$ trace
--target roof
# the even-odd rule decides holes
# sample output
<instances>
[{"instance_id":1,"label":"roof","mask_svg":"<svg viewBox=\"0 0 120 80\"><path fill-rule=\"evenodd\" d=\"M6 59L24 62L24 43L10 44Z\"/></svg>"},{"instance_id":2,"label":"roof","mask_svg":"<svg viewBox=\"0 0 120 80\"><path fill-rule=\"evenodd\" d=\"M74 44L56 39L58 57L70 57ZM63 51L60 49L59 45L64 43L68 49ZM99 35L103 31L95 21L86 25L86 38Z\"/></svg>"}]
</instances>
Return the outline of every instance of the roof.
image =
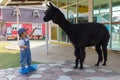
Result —
<instances>
[{"instance_id":1,"label":"roof","mask_svg":"<svg viewBox=\"0 0 120 80\"><path fill-rule=\"evenodd\" d=\"M11 4L11 6L15 5L13 6L18 5L42 5L42 4L46 2L44 1L51 1L55 3L58 1L56 0L3 0L2 3L0 3L1 6L10 6ZM97 7L100 3L100 5L104 5L109 3L110 2L106 0L102 1L104 0L94 0L94 4L95 2L94 6ZM87 6L88 5L87 0L82 0L78 0L78 1L80 5L84 5ZM66 0L59 0L59 4L66 4ZM113 5L115 2L115 5L119 4L120 2L119 0L113 0ZM76 3L76 0L70 0L69 3L71 4ZM83 1L84 1L86 2L84 3Z\"/></svg>"},{"instance_id":2,"label":"roof","mask_svg":"<svg viewBox=\"0 0 120 80\"><path fill-rule=\"evenodd\" d=\"M11 6L24 5L41 5L46 2L44 1L46 0L3 0L2 3L0 3L1 6ZM48 0L46 1L50 1L52 0Z\"/></svg>"}]
</instances>

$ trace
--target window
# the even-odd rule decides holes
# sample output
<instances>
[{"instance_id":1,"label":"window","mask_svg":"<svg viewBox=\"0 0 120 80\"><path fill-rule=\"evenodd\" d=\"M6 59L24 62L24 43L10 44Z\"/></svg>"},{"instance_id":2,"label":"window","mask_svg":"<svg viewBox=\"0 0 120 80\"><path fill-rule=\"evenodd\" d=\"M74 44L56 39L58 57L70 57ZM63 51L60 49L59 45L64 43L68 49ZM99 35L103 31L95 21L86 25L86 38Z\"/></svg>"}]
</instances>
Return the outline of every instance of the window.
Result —
<instances>
[{"instance_id":1,"label":"window","mask_svg":"<svg viewBox=\"0 0 120 80\"><path fill-rule=\"evenodd\" d=\"M39 18L40 17L39 10L34 10L33 15L33 17L38 17Z\"/></svg>"},{"instance_id":2,"label":"window","mask_svg":"<svg viewBox=\"0 0 120 80\"><path fill-rule=\"evenodd\" d=\"M14 9L13 16L17 16L17 9ZM19 9L18 12L19 17L21 14Z\"/></svg>"},{"instance_id":3,"label":"window","mask_svg":"<svg viewBox=\"0 0 120 80\"><path fill-rule=\"evenodd\" d=\"M16 30L15 31L17 30L18 24L12 24L12 30ZM20 24L19 25L20 27Z\"/></svg>"},{"instance_id":4,"label":"window","mask_svg":"<svg viewBox=\"0 0 120 80\"><path fill-rule=\"evenodd\" d=\"M17 30L17 26L12 26L12 30Z\"/></svg>"}]
</instances>

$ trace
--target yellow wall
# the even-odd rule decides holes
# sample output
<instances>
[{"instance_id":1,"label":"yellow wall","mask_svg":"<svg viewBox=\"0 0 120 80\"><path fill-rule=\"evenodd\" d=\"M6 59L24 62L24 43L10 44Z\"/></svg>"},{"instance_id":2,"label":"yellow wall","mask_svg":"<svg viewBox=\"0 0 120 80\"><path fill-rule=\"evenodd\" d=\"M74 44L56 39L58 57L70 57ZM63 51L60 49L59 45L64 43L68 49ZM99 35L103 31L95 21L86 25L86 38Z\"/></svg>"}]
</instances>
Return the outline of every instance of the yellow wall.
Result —
<instances>
[{"instance_id":1,"label":"yellow wall","mask_svg":"<svg viewBox=\"0 0 120 80\"><path fill-rule=\"evenodd\" d=\"M78 12L81 13L88 12L88 6L82 6L80 7L79 5L78 10Z\"/></svg>"},{"instance_id":2,"label":"yellow wall","mask_svg":"<svg viewBox=\"0 0 120 80\"><path fill-rule=\"evenodd\" d=\"M57 40L57 27L56 26L52 26L51 29L51 39L53 40Z\"/></svg>"},{"instance_id":3,"label":"yellow wall","mask_svg":"<svg viewBox=\"0 0 120 80\"><path fill-rule=\"evenodd\" d=\"M88 6L84 6L80 5L78 7L78 12L81 13L88 12ZM63 3L59 3L58 6L61 7L65 6L67 4ZM56 2L52 2L56 5L58 4ZM74 5L75 9L73 10L76 10L76 7Z\"/></svg>"}]
</instances>

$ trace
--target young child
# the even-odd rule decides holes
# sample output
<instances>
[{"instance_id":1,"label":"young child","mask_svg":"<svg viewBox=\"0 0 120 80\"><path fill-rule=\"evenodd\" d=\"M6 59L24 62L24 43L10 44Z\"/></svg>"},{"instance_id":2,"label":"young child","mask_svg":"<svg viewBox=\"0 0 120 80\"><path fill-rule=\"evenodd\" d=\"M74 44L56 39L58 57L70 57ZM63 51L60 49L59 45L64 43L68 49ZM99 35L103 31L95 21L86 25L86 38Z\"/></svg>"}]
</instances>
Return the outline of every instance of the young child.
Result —
<instances>
[{"instance_id":1,"label":"young child","mask_svg":"<svg viewBox=\"0 0 120 80\"><path fill-rule=\"evenodd\" d=\"M20 73L25 74L27 74L32 71L36 71L37 65L31 65L32 60L31 59L31 53L30 48L29 37L31 35L33 34L36 29L37 28L34 28L30 35L29 35L25 32L29 29L21 28L19 28L18 30L18 34L20 38L19 42L20 52L20 64L21 66ZM26 66L27 66L27 67L26 68Z\"/></svg>"}]
</instances>

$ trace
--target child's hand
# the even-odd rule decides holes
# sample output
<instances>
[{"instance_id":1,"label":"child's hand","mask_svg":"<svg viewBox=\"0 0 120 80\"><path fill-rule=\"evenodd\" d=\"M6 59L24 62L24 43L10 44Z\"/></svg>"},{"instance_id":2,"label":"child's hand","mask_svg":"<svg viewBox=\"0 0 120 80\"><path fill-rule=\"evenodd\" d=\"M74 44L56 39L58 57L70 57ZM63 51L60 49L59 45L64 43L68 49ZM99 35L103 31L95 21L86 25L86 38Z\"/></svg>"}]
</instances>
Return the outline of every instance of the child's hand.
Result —
<instances>
[{"instance_id":1,"label":"child's hand","mask_svg":"<svg viewBox=\"0 0 120 80\"><path fill-rule=\"evenodd\" d=\"M38 28L36 27L32 30L36 30Z\"/></svg>"},{"instance_id":2,"label":"child's hand","mask_svg":"<svg viewBox=\"0 0 120 80\"><path fill-rule=\"evenodd\" d=\"M28 46L23 46L26 48L28 48Z\"/></svg>"},{"instance_id":3,"label":"child's hand","mask_svg":"<svg viewBox=\"0 0 120 80\"><path fill-rule=\"evenodd\" d=\"M21 48L28 48L28 46L18 46Z\"/></svg>"},{"instance_id":4,"label":"child's hand","mask_svg":"<svg viewBox=\"0 0 120 80\"><path fill-rule=\"evenodd\" d=\"M31 36L37 28L36 26L32 31L29 36Z\"/></svg>"}]
</instances>

